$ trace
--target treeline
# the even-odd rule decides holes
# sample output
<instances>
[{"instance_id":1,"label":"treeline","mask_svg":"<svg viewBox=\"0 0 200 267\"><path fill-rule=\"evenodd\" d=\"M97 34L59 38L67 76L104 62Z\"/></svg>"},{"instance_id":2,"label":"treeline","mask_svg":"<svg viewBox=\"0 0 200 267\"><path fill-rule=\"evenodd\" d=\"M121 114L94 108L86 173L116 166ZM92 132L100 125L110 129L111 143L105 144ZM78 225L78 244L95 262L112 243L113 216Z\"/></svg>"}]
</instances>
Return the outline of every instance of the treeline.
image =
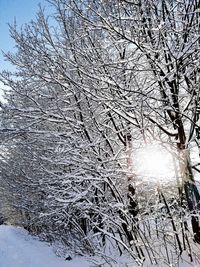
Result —
<instances>
[{"instance_id":1,"label":"treeline","mask_svg":"<svg viewBox=\"0 0 200 267\"><path fill-rule=\"evenodd\" d=\"M193 247L193 238L197 245L200 240L200 232L198 214L200 196L194 180L194 171L199 172L198 165L192 165L190 158L190 147L199 148L199 110L200 4L199 0L123 0L103 1L87 0L49 0L46 5L51 5L50 14L41 7L34 21L19 28L15 25L10 27L10 33L16 44L17 52L5 54L5 58L16 68L14 72L5 71L1 73L1 81L9 88L5 94L6 102L1 105L1 198L5 207L4 211L6 217L51 241L59 240L78 254L95 254L104 252L104 248L113 246L120 253L126 253L139 263L145 260L155 263L163 262L171 264L187 249L191 261L197 256ZM133 172L134 159L133 148L141 143L148 143L155 140L160 144L170 144L176 161L178 174L174 180L173 189L158 190L156 196L150 186L137 183L138 179Z\"/></svg>"}]
</instances>

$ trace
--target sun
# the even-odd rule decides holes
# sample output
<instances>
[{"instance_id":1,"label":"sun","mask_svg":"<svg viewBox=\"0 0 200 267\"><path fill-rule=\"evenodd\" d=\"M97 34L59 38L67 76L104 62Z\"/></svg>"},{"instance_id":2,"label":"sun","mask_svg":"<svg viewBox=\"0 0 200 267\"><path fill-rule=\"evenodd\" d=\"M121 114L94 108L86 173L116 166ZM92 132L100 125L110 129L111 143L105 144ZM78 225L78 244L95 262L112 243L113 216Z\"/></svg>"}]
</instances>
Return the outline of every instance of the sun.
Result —
<instances>
[{"instance_id":1,"label":"sun","mask_svg":"<svg viewBox=\"0 0 200 267\"><path fill-rule=\"evenodd\" d=\"M149 180L153 182L166 182L170 180L174 179L175 174L174 167L173 158L172 154L169 149L164 148L162 145L158 144L150 144L138 149L133 153L134 169L134 173L139 177L144 180Z\"/></svg>"}]
</instances>

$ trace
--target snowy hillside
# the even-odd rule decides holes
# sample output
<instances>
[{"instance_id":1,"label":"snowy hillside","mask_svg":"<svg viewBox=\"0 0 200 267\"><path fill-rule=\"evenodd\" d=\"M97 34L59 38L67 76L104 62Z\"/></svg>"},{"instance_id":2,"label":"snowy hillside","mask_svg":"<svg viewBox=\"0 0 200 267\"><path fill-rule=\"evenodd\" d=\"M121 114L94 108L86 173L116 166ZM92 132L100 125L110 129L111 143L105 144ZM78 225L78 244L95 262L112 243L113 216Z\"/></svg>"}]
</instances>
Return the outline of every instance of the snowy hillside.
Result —
<instances>
[{"instance_id":1,"label":"snowy hillside","mask_svg":"<svg viewBox=\"0 0 200 267\"><path fill-rule=\"evenodd\" d=\"M54 254L51 247L49 247L46 243L38 241L29 235L26 231L21 228L16 228L12 226L8 226L2 225L0 228L0 266L3 267L80 267L89 267L89 264L80 259L69 261L65 261Z\"/></svg>"}]
</instances>

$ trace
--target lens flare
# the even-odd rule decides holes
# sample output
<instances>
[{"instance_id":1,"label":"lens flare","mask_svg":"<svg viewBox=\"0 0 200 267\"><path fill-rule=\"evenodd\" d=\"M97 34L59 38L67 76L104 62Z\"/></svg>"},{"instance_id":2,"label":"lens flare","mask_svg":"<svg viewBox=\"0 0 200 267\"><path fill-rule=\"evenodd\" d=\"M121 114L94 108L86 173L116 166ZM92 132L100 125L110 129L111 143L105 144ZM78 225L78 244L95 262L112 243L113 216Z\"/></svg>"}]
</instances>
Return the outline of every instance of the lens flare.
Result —
<instances>
[{"instance_id":1,"label":"lens flare","mask_svg":"<svg viewBox=\"0 0 200 267\"><path fill-rule=\"evenodd\" d=\"M134 173L139 177L144 180L150 180L153 182L162 182L160 181L166 182L170 180L174 179L175 174L174 169L172 153L170 153L168 149L166 149L160 145L154 144L152 145L147 145L144 147L138 149L133 153L134 163Z\"/></svg>"}]
</instances>

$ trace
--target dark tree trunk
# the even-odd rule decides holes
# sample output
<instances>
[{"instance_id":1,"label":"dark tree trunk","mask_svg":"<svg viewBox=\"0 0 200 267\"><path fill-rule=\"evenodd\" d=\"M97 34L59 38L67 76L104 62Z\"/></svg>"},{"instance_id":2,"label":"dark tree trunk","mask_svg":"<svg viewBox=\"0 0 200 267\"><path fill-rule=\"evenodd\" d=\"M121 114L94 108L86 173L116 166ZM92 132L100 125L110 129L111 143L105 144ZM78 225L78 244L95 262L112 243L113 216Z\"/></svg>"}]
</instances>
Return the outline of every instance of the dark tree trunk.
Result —
<instances>
[{"instance_id":1,"label":"dark tree trunk","mask_svg":"<svg viewBox=\"0 0 200 267\"><path fill-rule=\"evenodd\" d=\"M180 144L179 142L178 147L180 154L180 166L182 178L182 185L185 196L187 202L188 208L191 214L191 221L192 229L194 234L194 238L195 242L200 243L200 229L198 213L199 213L200 195L196 186L191 166L189 153L185 145L185 136L183 127L179 127L179 132L180 138L179 136Z\"/></svg>"}]
</instances>

